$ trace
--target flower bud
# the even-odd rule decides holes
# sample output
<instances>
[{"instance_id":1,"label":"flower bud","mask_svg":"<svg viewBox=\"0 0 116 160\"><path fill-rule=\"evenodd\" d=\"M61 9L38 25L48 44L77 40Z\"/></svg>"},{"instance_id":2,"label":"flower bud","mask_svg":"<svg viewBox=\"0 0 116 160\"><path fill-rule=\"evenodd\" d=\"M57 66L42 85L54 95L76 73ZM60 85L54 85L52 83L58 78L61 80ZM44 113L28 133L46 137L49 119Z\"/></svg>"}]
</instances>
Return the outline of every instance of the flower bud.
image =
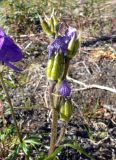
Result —
<instances>
[{"instance_id":1,"label":"flower bud","mask_svg":"<svg viewBox=\"0 0 116 160\"><path fill-rule=\"evenodd\" d=\"M71 90L71 89L66 80L63 80L60 87L59 91L61 96L66 98L66 97L70 96Z\"/></svg>"},{"instance_id":2,"label":"flower bud","mask_svg":"<svg viewBox=\"0 0 116 160\"><path fill-rule=\"evenodd\" d=\"M63 101L61 104L60 111L60 120L65 121L69 121L70 118L72 114L72 104L70 100L65 100L67 101Z\"/></svg>"},{"instance_id":3,"label":"flower bud","mask_svg":"<svg viewBox=\"0 0 116 160\"><path fill-rule=\"evenodd\" d=\"M57 53L55 57L53 67L51 73L51 80L57 80L62 76L63 70L63 57L61 53Z\"/></svg>"},{"instance_id":4,"label":"flower bud","mask_svg":"<svg viewBox=\"0 0 116 160\"><path fill-rule=\"evenodd\" d=\"M51 35L53 34L51 30L49 25L48 24L45 20L40 17L42 16L38 17L40 18L40 22L43 30L46 34Z\"/></svg>"},{"instance_id":5,"label":"flower bud","mask_svg":"<svg viewBox=\"0 0 116 160\"><path fill-rule=\"evenodd\" d=\"M71 58L73 57L73 53L75 45L76 40L75 36L76 37L75 33L69 42L68 47L68 51L67 55L70 59Z\"/></svg>"},{"instance_id":6,"label":"flower bud","mask_svg":"<svg viewBox=\"0 0 116 160\"><path fill-rule=\"evenodd\" d=\"M46 73L48 81L49 80L51 79L51 72L53 67L54 61L54 59L55 55L51 55L53 56L49 59L47 66Z\"/></svg>"}]
</instances>

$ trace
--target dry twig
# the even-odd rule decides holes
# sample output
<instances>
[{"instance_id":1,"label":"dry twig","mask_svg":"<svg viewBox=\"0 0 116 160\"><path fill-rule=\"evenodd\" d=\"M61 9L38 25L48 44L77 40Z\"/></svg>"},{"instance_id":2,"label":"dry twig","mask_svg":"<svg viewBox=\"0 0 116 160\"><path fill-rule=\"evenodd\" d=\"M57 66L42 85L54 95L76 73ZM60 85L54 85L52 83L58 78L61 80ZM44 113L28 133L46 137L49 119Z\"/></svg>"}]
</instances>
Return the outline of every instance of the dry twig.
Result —
<instances>
[{"instance_id":1,"label":"dry twig","mask_svg":"<svg viewBox=\"0 0 116 160\"><path fill-rule=\"evenodd\" d=\"M86 84L82 82L72 78L68 76L67 77L68 80L78 84L84 86L83 88L75 89L72 90L75 91L79 91L91 89L95 88L103 90L106 90L111 92L116 93L116 89L115 88L111 88L106 86L96 85L98 84L91 84L93 85Z\"/></svg>"}]
</instances>

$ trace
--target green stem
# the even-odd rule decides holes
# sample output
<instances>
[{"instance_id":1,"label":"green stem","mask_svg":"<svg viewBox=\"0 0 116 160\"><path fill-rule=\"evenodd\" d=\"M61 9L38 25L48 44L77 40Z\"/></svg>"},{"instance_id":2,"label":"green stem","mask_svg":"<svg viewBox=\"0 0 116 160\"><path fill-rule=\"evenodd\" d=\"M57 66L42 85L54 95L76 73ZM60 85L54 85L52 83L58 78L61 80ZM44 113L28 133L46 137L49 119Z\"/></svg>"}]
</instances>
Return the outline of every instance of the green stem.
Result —
<instances>
[{"instance_id":1,"label":"green stem","mask_svg":"<svg viewBox=\"0 0 116 160\"><path fill-rule=\"evenodd\" d=\"M65 133L65 126L64 123L61 127L60 132L60 134L57 141L56 146L57 147L61 142L64 137Z\"/></svg>"},{"instance_id":2,"label":"green stem","mask_svg":"<svg viewBox=\"0 0 116 160\"><path fill-rule=\"evenodd\" d=\"M56 142L57 134L57 112L55 108L53 109L52 110L52 123L51 136L50 144L49 155L51 155L54 151Z\"/></svg>"},{"instance_id":3,"label":"green stem","mask_svg":"<svg viewBox=\"0 0 116 160\"><path fill-rule=\"evenodd\" d=\"M65 134L65 124L63 123L60 130L60 134L57 141L56 146L58 146L61 142ZM65 63L65 68L64 73L62 79L62 80L66 79L66 77L68 70L70 62L70 59L67 57L66 56Z\"/></svg>"},{"instance_id":4,"label":"green stem","mask_svg":"<svg viewBox=\"0 0 116 160\"><path fill-rule=\"evenodd\" d=\"M57 134L57 124L58 114L56 109L54 103L53 95L52 95L54 88L56 84L57 83L52 83L49 88L50 98L50 102L52 113L52 123L51 132L50 147L48 155L51 155L54 151L56 142Z\"/></svg>"},{"instance_id":5,"label":"green stem","mask_svg":"<svg viewBox=\"0 0 116 160\"><path fill-rule=\"evenodd\" d=\"M16 119L14 109L9 95L8 91L6 87L3 79L2 72L0 72L0 79L2 86L3 89L5 93L10 107L13 120L14 120L14 124L17 131L18 138L19 138L21 144L23 142L22 135L19 129ZM29 159L27 155L25 155L26 159L27 160Z\"/></svg>"},{"instance_id":6,"label":"green stem","mask_svg":"<svg viewBox=\"0 0 116 160\"><path fill-rule=\"evenodd\" d=\"M50 99L52 112L52 124L51 135L50 144L49 155L51 155L54 151L56 146L57 134L57 124L58 114L57 109L59 102L59 97L55 97L53 100L53 95L52 95L54 88L56 85L52 84L50 87L49 91L50 95ZM66 58L65 67L64 73L62 79L65 79L68 71L70 59L68 58ZM63 126L62 125L60 135L57 142L60 143L64 135L65 131L65 127ZM58 91L59 87L57 85L56 90L55 94L56 93L58 93Z\"/></svg>"},{"instance_id":7,"label":"green stem","mask_svg":"<svg viewBox=\"0 0 116 160\"><path fill-rule=\"evenodd\" d=\"M3 89L5 93L10 107L12 115L14 122L17 132L20 142L22 143L22 137L18 127L15 115L12 103L8 92L3 79L2 73L0 73L0 79L2 86Z\"/></svg>"}]
</instances>

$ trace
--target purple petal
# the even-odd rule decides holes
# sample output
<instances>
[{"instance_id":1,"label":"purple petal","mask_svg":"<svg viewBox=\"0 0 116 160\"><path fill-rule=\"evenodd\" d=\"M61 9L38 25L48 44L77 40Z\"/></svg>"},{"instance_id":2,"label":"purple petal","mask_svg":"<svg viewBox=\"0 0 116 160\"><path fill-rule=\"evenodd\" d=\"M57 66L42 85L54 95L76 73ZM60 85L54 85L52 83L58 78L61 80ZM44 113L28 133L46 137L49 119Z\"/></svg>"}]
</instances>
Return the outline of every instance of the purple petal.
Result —
<instances>
[{"instance_id":1,"label":"purple petal","mask_svg":"<svg viewBox=\"0 0 116 160\"><path fill-rule=\"evenodd\" d=\"M2 29L0 29L0 61L4 61L2 62L7 61L16 62L22 60L23 56L20 48L15 44L11 38L4 33Z\"/></svg>"},{"instance_id":2,"label":"purple petal","mask_svg":"<svg viewBox=\"0 0 116 160\"><path fill-rule=\"evenodd\" d=\"M8 61L15 62L22 60L23 56L21 50L20 49L13 41L9 36L5 36L4 38L4 42L0 51L0 60L4 61Z\"/></svg>"},{"instance_id":3,"label":"purple petal","mask_svg":"<svg viewBox=\"0 0 116 160\"><path fill-rule=\"evenodd\" d=\"M60 87L59 91L61 96L66 97L70 96L71 90L71 89L66 80L63 80Z\"/></svg>"},{"instance_id":4,"label":"purple petal","mask_svg":"<svg viewBox=\"0 0 116 160\"><path fill-rule=\"evenodd\" d=\"M9 62L5 62L6 66L7 66L14 70L15 71L19 72L22 71L22 70L18 68Z\"/></svg>"},{"instance_id":5,"label":"purple petal","mask_svg":"<svg viewBox=\"0 0 116 160\"><path fill-rule=\"evenodd\" d=\"M2 48L4 41L4 33L2 29L0 27L0 50Z\"/></svg>"},{"instance_id":6,"label":"purple petal","mask_svg":"<svg viewBox=\"0 0 116 160\"><path fill-rule=\"evenodd\" d=\"M51 56L55 53L55 49L56 50L54 46L50 44L51 45L48 45L49 58L51 58Z\"/></svg>"},{"instance_id":7,"label":"purple petal","mask_svg":"<svg viewBox=\"0 0 116 160\"><path fill-rule=\"evenodd\" d=\"M54 40L55 41L51 43L48 47L49 57L53 56L51 55L53 54L57 51L61 51L64 56L67 50L68 44L68 43L70 39L68 37L64 36L63 37L59 37Z\"/></svg>"},{"instance_id":8,"label":"purple petal","mask_svg":"<svg viewBox=\"0 0 116 160\"><path fill-rule=\"evenodd\" d=\"M71 38L75 35L76 37L76 32L77 32L76 28L70 27L69 25L69 27L65 32L65 36L69 36L67 37Z\"/></svg>"}]
</instances>

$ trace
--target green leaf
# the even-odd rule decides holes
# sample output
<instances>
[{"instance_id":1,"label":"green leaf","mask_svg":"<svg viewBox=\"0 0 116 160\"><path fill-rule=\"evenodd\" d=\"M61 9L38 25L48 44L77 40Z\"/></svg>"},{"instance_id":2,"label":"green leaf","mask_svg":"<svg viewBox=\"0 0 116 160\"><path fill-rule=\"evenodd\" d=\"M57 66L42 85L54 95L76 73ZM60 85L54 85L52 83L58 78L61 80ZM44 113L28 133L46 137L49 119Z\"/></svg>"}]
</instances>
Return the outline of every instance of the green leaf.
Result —
<instances>
[{"instance_id":1,"label":"green leaf","mask_svg":"<svg viewBox=\"0 0 116 160\"><path fill-rule=\"evenodd\" d=\"M29 155L29 149L26 143L23 141L24 142L20 143L20 145L22 149L26 155Z\"/></svg>"},{"instance_id":2,"label":"green leaf","mask_svg":"<svg viewBox=\"0 0 116 160\"><path fill-rule=\"evenodd\" d=\"M6 160L12 160L16 159L16 158L19 153L21 148L20 149L20 145L18 145L13 152L11 151L9 155L7 155L9 156L4 159Z\"/></svg>"},{"instance_id":3,"label":"green leaf","mask_svg":"<svg viewBox=\"0 0 116 160\"><path fill-rule=\"evenodd\" d=\"M35 145L41 144L40 141L37 136L32 136L26 139L24 139L24 142L27 144L29 144L35 147Z\"/></svg>"},{"instance_id":4,"label":"green leaf","mask_svg":"<svg viewBox=\"0 0 116 160\"><path fill-rule=\"evenodd\" d=\"M45 153L44 154L43 152L38 155L40 156L35 159L37 160L45 160L46 156L47 157Z\"/></svg>"},{"instance_id":5,"label":"green leaf","mask_svg":"<svg viewBox=\"0 0 116 160\"><path fill-rule=\"evenodd\" d=\"M92 159L90 160L95 160L95 158L94 158L90 155L85 152L78 143L73 143L75 144L65 144L62 146L66 147L70 147L77 150L79 153L85 155L86 157Z\"/></svg>"},{"instance_id":6,"label":"green leaf","mask_svg":"<svg viewBox=\"0 0 116 160\"><path fill-rule=\"evenodd\" d=\"M7 87L13 88L17 87L16 86L13 81L8 80L4 80L4 82L5 82Z\"/></svg>"},{"instance_id":7,"label":"green leaf","mask_svg":"<svg viewBox=\"0 0 116 160\"><path fill-rule=\"evenodd\" d=\"M5 110L5 114L4 112L5 116L7 115L10 115L11 113L11 109L10 108L6 108Z\"/></svg>"},{"instance_id":8,"label":"green leaf","mask_svg":"<svg viewBox=\"0 0 116 160\"><path fill-rule=\"evenodd\" d=\"M4 129L0 131L0 140L2 141L6 139L9 135L11 131L11 126L10 126L6 128L4 128Z\"/></svg>"},{"instance_id":9,"label":"green leaf","mask_svg":"<svg viewBox=\"0 0 116 160\"><path fill-rule=\"evenodd\" d=\"M60 153L63 148L63 146L59 146L51 155L44 159L45 160L53 160L56 156L59 152Z\"/></svg>"}]
</instances>

